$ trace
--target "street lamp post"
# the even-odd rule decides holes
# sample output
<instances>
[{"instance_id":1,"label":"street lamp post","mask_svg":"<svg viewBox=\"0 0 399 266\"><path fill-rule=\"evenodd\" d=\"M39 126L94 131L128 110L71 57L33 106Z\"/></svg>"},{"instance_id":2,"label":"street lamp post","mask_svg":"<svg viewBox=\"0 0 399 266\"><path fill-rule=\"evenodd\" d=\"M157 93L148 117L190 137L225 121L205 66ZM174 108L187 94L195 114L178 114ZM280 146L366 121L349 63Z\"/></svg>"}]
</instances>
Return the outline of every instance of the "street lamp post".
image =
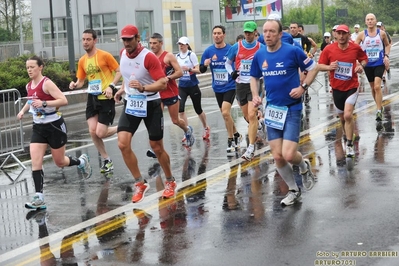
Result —
<instances>
[{"instance_id":1,"label":"street lamp post","mask_svg":"<svg viewBox=\"0 0 399 266\"><path fill-rule=\"evenodd\" d=\"M54 61L55 55L55 45L54 41L55 37L54 32L53 13L52 0L49 0L50 14L50 20L51 34L51 38L52 54L52 58Z\"/></svg>"},{"instance_id":2,"label":"street lamp post","mask_svg":"<svg viewBox=\"0 0 399 266\"><path fill-rule=\"evenodd\" d=\"M21 0L18 1L19 15L20 32L20 56L24 55L23 54L24 48L23 38L22 19Z\"/></svg>"},{"instance_id":3,"label":"street lamp post","mask_svg":"<svg viewBox=\"0 0 399 266\"><path fill-rule=\"evenodd\" d=\"M93 29L92 20L92 13L91 4L91 0L88 0L89 15L90 30L91 29Z\"/></svg>"},{"instance_id":4,"label":"street lamp post","mask_svg":"<svg viewBox=\"0 0 399 266\"><path fill-rule=\"evenodd\" d=\"M321 0L321 12L322 28L322 34L324 34L325 30L325 18L324 14L325 16L324 11L324 0Z\"/></svg>"}]
</instances>

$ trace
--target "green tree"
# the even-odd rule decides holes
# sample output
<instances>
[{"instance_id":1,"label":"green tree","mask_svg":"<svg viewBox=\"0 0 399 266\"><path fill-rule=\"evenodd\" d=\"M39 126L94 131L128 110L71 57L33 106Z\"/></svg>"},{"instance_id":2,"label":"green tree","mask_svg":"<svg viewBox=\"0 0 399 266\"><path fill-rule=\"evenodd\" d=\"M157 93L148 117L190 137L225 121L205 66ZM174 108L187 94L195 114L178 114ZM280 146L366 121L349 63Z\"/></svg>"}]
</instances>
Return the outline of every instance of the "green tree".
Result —
<instances>
[{"instance_id":1,"label":"green tree","mask_svg":"<svg viewBox=\"0 0 399 266\"><path fill-rule=\"evenodd\" d=\"M28 18L30 17L30 12L28 7L24 1L18 0L0 0L0 28L2 28L9 32L9 38L5 41L12 41L19 40L20 36L20 18L19 14L22 14L23 28L23 32L25 36L29 36L33 35L28 31L32 31L31 22ZM21 8L21 10L18 9Z\"/></svg>"},{"instance_id":2,"label":"green tree","mask_svg":"<svg viewBox=\"0 0 399 266\"><path fill-rule=\"evenodd\" d=\"M8 41L10 38L10 33L9 31L2 28L0 28L0 42Z\"/></svg>"},{"instance_id":3,"label":"green tree","mask_svg":"<svg viewBox=\"0 0 399 266\"><path fill-rule=\"evenodd\" d=\"M282 22L285 26L286 25L290 24L292 22L296 22L302 24L320 24L321 20L320 9L318 6L312 5L314 6L306 6L299 8L300 7L290 9L289 12L284 14L283 17Z\"/></svg>"}]
</instances>

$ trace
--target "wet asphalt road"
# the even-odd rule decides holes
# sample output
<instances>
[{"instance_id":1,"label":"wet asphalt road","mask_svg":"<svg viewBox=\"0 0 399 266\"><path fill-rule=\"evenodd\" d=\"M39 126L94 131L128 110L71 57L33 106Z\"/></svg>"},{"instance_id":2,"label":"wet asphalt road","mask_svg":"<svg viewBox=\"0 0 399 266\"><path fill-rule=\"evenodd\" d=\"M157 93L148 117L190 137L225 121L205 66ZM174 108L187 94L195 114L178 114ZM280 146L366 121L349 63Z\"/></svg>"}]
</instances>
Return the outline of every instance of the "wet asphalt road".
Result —
<instances>
[{"instance_id":1,"label":"wet asphalt road","mask_svg":"<svg viewBox=\"0 0 399 266\"><path fill-rule=\"evenodd\" d=\"M76 168L58 169L49 157L45 163L45 193L48 211L39 213L32 217L23 207L34 193L29 167L21 176L18 183L13 186L2 173L0 184L2 219L0 230L0 265L254 265L327 265L333 262L337 265L399 265L399 256L397 190L399 186L397 157L399 114L399 70L392 68L392 78L384 89L384 131L376 132L375 107L367 84L360 95L356 107L356 127L360 140L355 143L356 157L353 170L349 171L345 159L341 128L335 115L329 91L325 86L324 74L320 75L310 92L312 97L310 106L304 110L303 127L300 144L301 152L310 159L318 181L312 191L303 191L301 202L289 207L282 207L280 203L288 188L276 173L266 141L258 146L255 160L248 164L239 158L226 156L226 139L223 121L214 98L203 99L203 104L211 129L211 141L201 140L200 123L190 105L187 115L198 139L190 152L181 146L182 131L172 124L166 113L165 146L170 155L173 173L178 183L177 199L167 201L159 200L162 184L159 177L150 177L148 171L157 160L145 156L148 146L148 138L143 126L134 138L133 148L139 158L140 169L151 185L145 200L137 204L130 203L132 179L121 157L115 137L109 138L106 143L107 150L114 161L115 169L112 175L99 175L100 164L97 151L90 142L83 114L65 118L70 131L68 154L79 155L84 152L90 154L94 175L89 179L83 181ZM243 135L248 127L236 105L233 112L237 127ZM18 170L14 169L8 173L15 176ZM302 178L297 174L299 185Z\"/></svg>"}]
</instances>

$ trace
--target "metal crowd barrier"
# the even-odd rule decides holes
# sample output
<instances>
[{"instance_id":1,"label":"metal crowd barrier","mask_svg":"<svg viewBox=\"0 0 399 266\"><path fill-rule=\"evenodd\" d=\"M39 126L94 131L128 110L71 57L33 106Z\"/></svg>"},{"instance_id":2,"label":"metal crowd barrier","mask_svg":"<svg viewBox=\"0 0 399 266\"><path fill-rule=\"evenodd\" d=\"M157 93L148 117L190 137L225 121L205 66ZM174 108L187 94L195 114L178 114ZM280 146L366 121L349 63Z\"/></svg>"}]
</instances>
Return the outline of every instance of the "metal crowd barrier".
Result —
<instances>
[{"instance_id":1,"label":"metal crowd barrier","mask_svg":"<svg viewBox=\"0 0 399 266\"><path fill-rule=\"evenodd\" d=\"M22 173L26 168L23 163L19 160L15 154L16 153L24 151L24 143L22 121L18 120L17 117L18 112L21 110L21 95L17 89L9 89L5 90L0 90L0 158L5 157L0 166L0 168L7 176L11 181L16 182ZM23 169L19 175L14 179L4 171L4 167L10 158L13 158Z\"/></svg>"}]
</instances>

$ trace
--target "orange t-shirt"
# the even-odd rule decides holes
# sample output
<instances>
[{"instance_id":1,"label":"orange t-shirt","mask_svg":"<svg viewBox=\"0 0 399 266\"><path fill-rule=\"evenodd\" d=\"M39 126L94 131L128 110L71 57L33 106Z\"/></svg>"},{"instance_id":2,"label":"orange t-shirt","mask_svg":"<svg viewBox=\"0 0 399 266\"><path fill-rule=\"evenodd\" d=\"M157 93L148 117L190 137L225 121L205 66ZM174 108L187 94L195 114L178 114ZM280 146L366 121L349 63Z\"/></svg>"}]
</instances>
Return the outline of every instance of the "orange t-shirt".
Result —
<instances>
[{"instance_id":1,"label":"orange t-shirt","mask_svg":"<svg viewBox=\"0 0 399 266\"><path fill-rule=\"evenodd\" d=\"M98 48L94 56L88 57L87 53L81 57L78 63L77 78L83 80L87 77L88 81L101 80L101 88L103 92L113 81L114 77L114 71L119 68L119 64L111 54ZM103 94L98 95L98 99L103 100L107 99Z\"/></svg>"}]
</instances>

